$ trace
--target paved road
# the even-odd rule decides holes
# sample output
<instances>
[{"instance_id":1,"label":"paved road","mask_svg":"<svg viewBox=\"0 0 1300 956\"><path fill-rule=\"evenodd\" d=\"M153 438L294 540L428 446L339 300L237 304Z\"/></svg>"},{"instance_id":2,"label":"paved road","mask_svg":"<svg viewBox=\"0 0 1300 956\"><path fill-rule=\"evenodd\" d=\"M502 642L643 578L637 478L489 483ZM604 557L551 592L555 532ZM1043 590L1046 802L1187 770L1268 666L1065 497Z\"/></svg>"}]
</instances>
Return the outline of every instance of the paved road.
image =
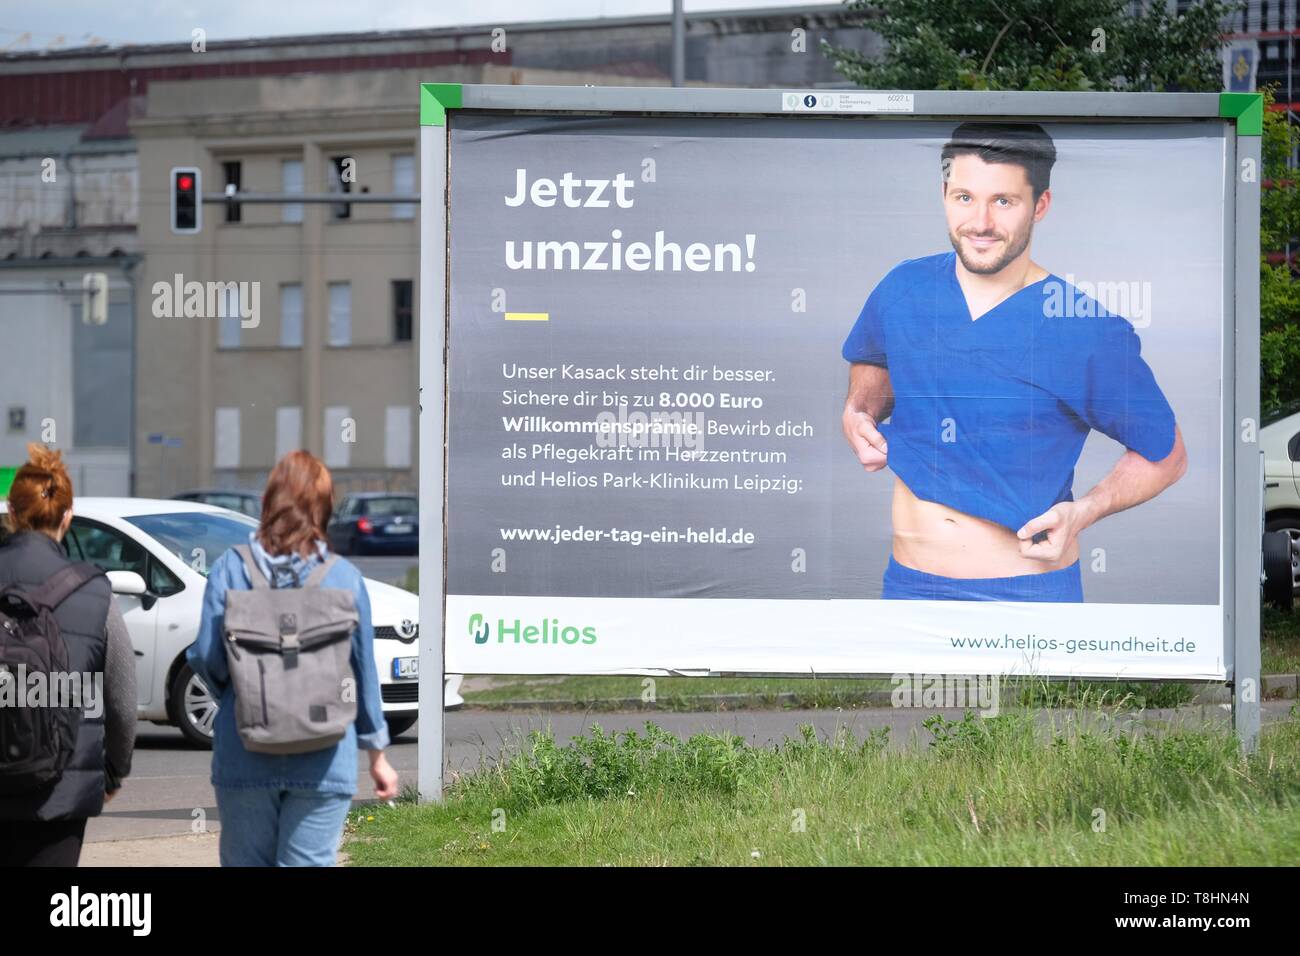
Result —
<instances>
[{"instance_id":1,"label":"paved road","mask_svg":"<svg viewBox=\"0 0 1300 956\"><path fill-rule=\"evenodd\" d=\"M387 583L399 583L403 581L409 568L418 567L418 556L348 556L348 560L357 566L362 572L364 576Z\"/></svg>"},{"instance_id":2,"label":"paved road","mask_svg":"<svg viewBox=\"0 0 1300 956\"><path fill-rule=\"evenodd\" d=\"M447 714L448 764L453 771L464 772L495 760L518 745L529 731L549 729L562 741L588 730L593 722L608 730L640 729L648 719L679 735L725 731L742 736L753 745L770 745L798 735L800 725L811 724L824 736L844 725L860 739L876 727L889 726L893 743L902 746L912 737L927 742L931 736L920 725L933 709L870 708L858 711L739 711L724 713L532 713L465 710ZM188 749L175 729L140 723L133 772L123 790L100 817L90 820L85 840L90 843L193 833L195 820L202 819L209 832L217 830L219 822L209 777L210 753ZM1216 705L1146 713L1143 721L1154 726L1175 722L1227 721L1228 713ZM405 783L416 783L416 746L414 730L390 748L389 759ZM1265 702L1265 721L1285 718L1290 701ZM358 797L365 799L373 793L362 757L358 767ZM961 710L943 710L948 719L960 719Z\"/></svg>"}]
</instances>

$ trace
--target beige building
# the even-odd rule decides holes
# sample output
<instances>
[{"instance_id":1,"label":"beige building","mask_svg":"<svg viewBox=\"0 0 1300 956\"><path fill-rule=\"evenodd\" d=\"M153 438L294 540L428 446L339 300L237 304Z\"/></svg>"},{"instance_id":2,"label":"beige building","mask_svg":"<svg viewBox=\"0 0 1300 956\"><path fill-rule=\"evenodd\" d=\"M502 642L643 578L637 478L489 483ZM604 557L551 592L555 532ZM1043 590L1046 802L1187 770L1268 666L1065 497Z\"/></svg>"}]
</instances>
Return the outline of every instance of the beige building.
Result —
<instances>
[{"instance_id":1,"label":"beige building","mask_svg":"<svg viewBox=\"0 0 1300 956\"><path fill-rule=\"evenodd\" d=\"M324 192L333 187L362 192L415 194L418 70L221 79L151 84L146 115L131 124L138 148L142 189L139 244L144 257L138 302L137 494L160 495L195 486L259 487L277 456L300 446L322 456L343 488L411 488L418 390L414 314L418 266L418 207L411 205L205 205L201 232L183 237L170 232L170 169L191 164L202 169L204 192L220 192L228 180L251 192ZM175 314L175 283L203 283L202 315ZM207 294L208 283L235 283L237 291Z\"/></svg>"},{"instance_id":2,"label":"beige building","mask_svg":"<svg viewBox=\"0 0 1300 956\"><path fill-rule=\"evenodd\" d=\"M151 83L145 114L130 124L138 149L141 188L137 322L136 494L163 497L192 487L261 487L273 463L287 451L304 447L327 462L340 490L414 490L418 404L418 204L204 204L200 233L176 236L170 229L170 172L179 165L200 167L204 194L219 192L230 182L244 192L418 194L418 89L428 70L383 70ZM439 81L579 84L593 81L590 75L480 65L440 70Z\"/></svg>"}]
</instances>

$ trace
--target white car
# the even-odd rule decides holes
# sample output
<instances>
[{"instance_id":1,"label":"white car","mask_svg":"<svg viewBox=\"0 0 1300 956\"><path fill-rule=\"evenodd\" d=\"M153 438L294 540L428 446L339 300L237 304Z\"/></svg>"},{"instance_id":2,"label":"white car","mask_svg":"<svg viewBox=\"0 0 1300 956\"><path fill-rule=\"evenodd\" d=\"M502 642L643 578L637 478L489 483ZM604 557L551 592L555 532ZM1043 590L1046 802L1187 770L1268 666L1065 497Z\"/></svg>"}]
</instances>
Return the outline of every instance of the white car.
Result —
<instances>
[{"instance_id":1,"label":"white car","mask_svg":"<svg viewBox=\"0 0 1300 956\"><path fill-rule=\"evenodd\" d=\"M1292 587L1300 592L1300 406L1293 404L1264 417L1260 437L1265 463L1264 511L1265 509L1265 531L1286 531L1292 540Z\"/></svg>"},{"instance_id":2,"label":"white car","mask_svg":"<svg viewBox=\"0 0 1300 956\"><path fill-rule=\"evenodd\" d=\"M77 497L73 506L74 516L63 547L73 560L88 560L106 570L134 644L137 666L138 712L140 719L176 726L191 744L210 747L217 702L185 662L185 652L195 639L200 622L207 568L231 546L244 543L258 522L237 512L204 504L173 500ZM414 593L366 578L375 634L374 649L385 715L393 738L410 728L417 719L418 598ZM460 675L447 675L444 706L461 706Z\"/></svg>"}]
</instances>

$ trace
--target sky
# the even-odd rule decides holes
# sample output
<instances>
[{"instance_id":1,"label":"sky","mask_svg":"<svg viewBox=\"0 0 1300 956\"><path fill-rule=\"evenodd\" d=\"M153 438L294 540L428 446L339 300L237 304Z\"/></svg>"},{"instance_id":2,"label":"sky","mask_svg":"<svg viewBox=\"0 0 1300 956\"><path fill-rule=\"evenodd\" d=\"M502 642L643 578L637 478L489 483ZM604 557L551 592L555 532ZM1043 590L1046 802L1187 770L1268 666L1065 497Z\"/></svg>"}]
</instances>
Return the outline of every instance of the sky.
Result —
<instances>
[{"instance_id":1,"label":"sky","mask_svg":"<svg viewBox=\"0 0 1300 956\"><path fill-rule=\"evenodd\" d=\"M193 28L204 28L209 42L267 36L489 24L502 25L527 21L631 16L670 12L672 0L270 0L222 0L218 3L189 0L55 0L41 4L28 0L0 0L0 51L34 51L87 45L94 39L114 45L177 42L189 43ZM686 12L773 7L824 6L831 0L686 0Z\"/></svg>"}]
</instances>

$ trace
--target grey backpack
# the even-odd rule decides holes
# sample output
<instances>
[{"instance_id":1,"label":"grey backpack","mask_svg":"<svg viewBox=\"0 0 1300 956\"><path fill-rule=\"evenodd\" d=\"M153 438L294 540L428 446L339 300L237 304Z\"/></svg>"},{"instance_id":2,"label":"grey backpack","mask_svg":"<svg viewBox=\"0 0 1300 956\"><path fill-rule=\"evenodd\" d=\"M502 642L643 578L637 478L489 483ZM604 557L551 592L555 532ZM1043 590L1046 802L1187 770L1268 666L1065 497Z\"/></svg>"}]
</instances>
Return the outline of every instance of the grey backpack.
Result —
<instances>
[{"instance_id":1,"label":"grey backpack","mask_svg":"<svg viewBox=\"0 0 1300 956\"><path fill-rule=\"evenodd\" d=\"M227 589L224 626L226 656L234 691L237 727L246 750L264 753L300 753L324 749L342 739L357 715L356 678L351 665L351 637L360 620L351 590L319 587L321 581L337 557L332 555L313 570L302 587L272 588L254 561L248 544L232 549L242 558L253 586L251 590Z\"/></svg>"}]
</instances>

